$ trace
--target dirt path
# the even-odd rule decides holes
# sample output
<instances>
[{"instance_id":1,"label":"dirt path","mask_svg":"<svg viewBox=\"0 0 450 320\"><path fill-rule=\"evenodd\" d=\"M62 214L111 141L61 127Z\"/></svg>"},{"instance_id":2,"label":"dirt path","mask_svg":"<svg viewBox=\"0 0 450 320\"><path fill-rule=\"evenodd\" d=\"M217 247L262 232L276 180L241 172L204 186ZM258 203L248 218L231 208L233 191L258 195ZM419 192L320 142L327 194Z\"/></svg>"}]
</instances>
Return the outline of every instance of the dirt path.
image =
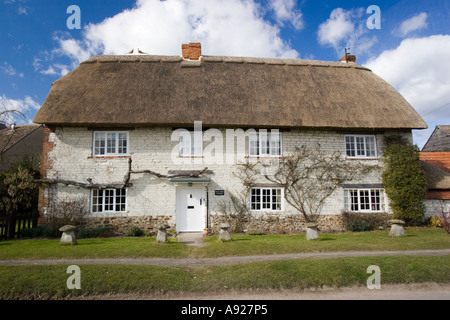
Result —
<instances>
[{"instance_id":1,"label":"dirt path","mask_svg":"<svg viewBox=\"0 0 450 320\"><path fill-rule=\"evenodd\" d=\"M308 289L300 290L251 290L217 292L197 293L172 293L148 295L126 294L114 295L90 296L79 298L89 300L200 300L231 300L265 301L286 300L450 300L450 284L426 283L413 283L411 284L397 284L381 285L381 289L371 289L361 286L357 287L331 288Z\"/></svg>"},{"instance_id":2,"label":"dirt path","mask_svg":"<svg viewBox=\"0 0 450 320\"><path fill-rule=\"evenodd\" d=\"M421 250L399 251L357 251L335 252L307 253L282 254L268 255L246 256L221 257L217 258L124 258L72 259L47 259L25 260L0 260L0 265L10 266L23 265L44 265L67 264L74 264L78 265L89 264L128 264L153 265L175 267L186 267L215 266L255 262L295 259L320 258L364 257L371 256L428 255L450 255L450 249L444 249L440 250Z\"/></svg>"}]
</instances>

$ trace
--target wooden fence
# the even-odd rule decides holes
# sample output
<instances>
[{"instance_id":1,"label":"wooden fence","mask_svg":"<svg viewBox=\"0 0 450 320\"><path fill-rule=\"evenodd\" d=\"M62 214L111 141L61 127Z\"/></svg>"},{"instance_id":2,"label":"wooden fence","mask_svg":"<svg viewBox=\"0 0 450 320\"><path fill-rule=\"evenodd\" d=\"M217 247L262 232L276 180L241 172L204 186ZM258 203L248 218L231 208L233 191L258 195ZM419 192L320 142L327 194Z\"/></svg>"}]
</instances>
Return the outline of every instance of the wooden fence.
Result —
<instances>
[{"instance_id":1,"label":"wooden fence","mask_svg":"<svg viewBox=\"0 0 450 320\"><path fill-rule=\"evenodd\" d=\"M28 212L20 213L12 213L8 214L0 211L0 240L5 240L9 239L20 238L22 235L21 230L28 228L36 227L39 215L38 210Z\"/></svg>"}]
</instances>

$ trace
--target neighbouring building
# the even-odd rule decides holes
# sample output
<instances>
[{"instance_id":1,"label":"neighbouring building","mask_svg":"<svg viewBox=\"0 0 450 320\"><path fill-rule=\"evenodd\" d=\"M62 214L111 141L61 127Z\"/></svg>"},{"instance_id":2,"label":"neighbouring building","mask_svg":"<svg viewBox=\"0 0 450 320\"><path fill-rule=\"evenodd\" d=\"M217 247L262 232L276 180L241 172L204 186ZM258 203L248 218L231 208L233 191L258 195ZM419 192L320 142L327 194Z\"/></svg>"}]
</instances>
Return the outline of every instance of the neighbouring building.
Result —
<instances>
[{"instance_id":1,"label":"neighbouring building","mask_svg":"<svg viewBox=\"0 0 450 320\"><path fill-rule=\"evenodd\" d=\"M0 171L4 171L19 164L25 158L26 158L38 167L42 150L43 132L44 130L43 125L14 125L9 127L5 127L0 130Z\"/></svg>"},{"instance_id":2,"label":"neighbouring building","mask_svg":"<svg viewBox=\"0 0 450 320\"><path fill-rule=\"evenodd\" d=\"M428 190L425 202L427 216L440 216L444 213L450 213L450 125L437 125L430 137L425 144L420 153L421 165L427 179L428 185Z\"/></svg>"},{"instance_id":3,"label":"neighbouring building","mask_svg":"<svg viewBox=\"0 0 450 320\"><path fill-rule=\"evenodd\" d=\"M230 215L223 210L225 204L230 204L231 194L236 196L248 194L243 201L253 216L244 226L271 232L299 232L304 230L304 223L299 214L285 199L283 186L269 183L259 176L252 185L244 185L237 175L239 161L277 161L303 146L331 153L338 151L348 160L381 165L380 156L383 152L383 137L391 134L402 135L412 141L411 129L426 129L426 123L395 89L368 69L355 63L355 58L333 62L308 60L215 56L202 56L200 43L183 45L181 56L129 55L110 55L94 56L54 83L45 101L33 121L45 125L41 172L42 178L49 182L40 195L40 210L42 215L53 205L66 199L82 199L89 210L91 226L112 225L120 231L135 225L145 228L167 223L178 232L200 231L207 227L214 232ZM342 229L342 211L382 214L390 213L389 202L385 194L379 169L342 185L327 199L322 208L320 226L323 230Z\"/></svg>"}]
</instances>

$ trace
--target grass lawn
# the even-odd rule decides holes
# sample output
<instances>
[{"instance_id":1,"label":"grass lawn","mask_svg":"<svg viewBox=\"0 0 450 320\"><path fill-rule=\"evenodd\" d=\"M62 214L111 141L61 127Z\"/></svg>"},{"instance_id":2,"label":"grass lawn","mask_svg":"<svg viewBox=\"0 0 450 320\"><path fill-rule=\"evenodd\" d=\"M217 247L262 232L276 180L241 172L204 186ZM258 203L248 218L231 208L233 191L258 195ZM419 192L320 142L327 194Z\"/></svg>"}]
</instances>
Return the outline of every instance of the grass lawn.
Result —
<instances>
[{"instance_id":1,"label":"grass lawn","mask_svg":"<svg viewBox=\"0 0 450 320\"><path fill-rule=\"evenodd\" d=\"M368 276L367 269L368 265L378 265L381 271L381 284L428 282L450 283L450 255L436 256L384 256L271 261L224 266L194 267L189 268L142 265L81 265L81 290L67 290L66 283L69 276L66 265L0 266L0 299L40 299L111 294L156 294L163 298L165 294L172 292L212 292L222 290L259 289L301 289L311 287L332 286L336 287L351 286L365 286ZM206 245L202 247L190 247L177 242L176 238L170 238L169 243L156 243L154 238L104 238L79 240L79 245L72 247L61 247L58 240L41 239L0 241L0 260L17 259L86 258L137 257L209 257L312 252L321 252L363 250L409 250L450 248L450 237L441 229L406 229L406 237L390 238L387 232L378 232L334 234L321 234L319 240L307 241L304 235L272 235L258 236L232 235L233 241L226 243L217 242L217 237L205 237Z\"/></svg>"},{"instance_id":2,"label":"grass lawn","mask_svg":"<svg viewBox=\"0 0 450 320\"><path fill-rule=\"evenodd\" d=\"M336 234L321 234L318 240L307 241L304 234L294 235L232 235L232 242L223 243L218 241L216 236L205 237L206 246L200 247L193 247L178 243L176 238L169 238L169 243L157 243L154 237L137 237L80 239L77 246L63 247L59 245L59 239L37 239L0 241L0 260L11 259L105 258L124 257L165 257L178 258L193 257L197 258L210 257L237 256L313 252L354 251L363 251L437 249L443 249L450 248L450 237L441 229L406 229L406 237L390 238L387 231L379 232L344 233Z\"/></svg>"},{"instance_id":3,"label":"grass lawn","mask_svg":"<svg viewBox=\"0 0 450 320\"><path fill-rule=\"evenodd\" d=\"M365 286L368 276L367 269L369 265L378 265L381 271L381 284L431 282L450 283L450 256L393 256L292 260L239 264L238 265L188 268L141 265L81 265L81 290L67 290L66 281L70 275L66 273L67 265L0 267L0 299L38 299L61 298L79 296L135 294L152 294L163 299L166 293L181 292L222 292L245 289L300 289L325 286L330 287Z\"/></svg>"}]
</instances>

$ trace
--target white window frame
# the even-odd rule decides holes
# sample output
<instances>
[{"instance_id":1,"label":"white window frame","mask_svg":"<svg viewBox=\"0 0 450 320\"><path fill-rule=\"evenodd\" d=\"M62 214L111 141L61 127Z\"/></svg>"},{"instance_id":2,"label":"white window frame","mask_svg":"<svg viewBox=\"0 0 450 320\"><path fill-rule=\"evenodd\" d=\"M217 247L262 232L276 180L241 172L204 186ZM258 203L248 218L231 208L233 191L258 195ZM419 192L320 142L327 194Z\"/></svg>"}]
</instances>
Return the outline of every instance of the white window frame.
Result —
<instances>
[{"instance_id":1,"label":"white window frame","mask_svg":"<svg viewBox=\"0 0 450 320\"><path fill-rule=\"evenodd\" d=\"M179 135L179 157L201 157L203 154L203 133L197 133L194 131L182 131ZM201 141L195 141L196 138L200 140Z\"/></svg>"},{"instance_id":2,"label":"white window frame","mask_svg":"<svg viewBox=\"0 0 450 320\"><path fill-rule=\"evenodd\" d=\"M387 208L386 197L384 188L344 188L344 210L351 212L386 212ZM377 191L378 193L378 202L373 200L376 196ZM352 198L356 198L357 202L352 202ZM368 192L367 196L363 195ZM375 208L379 205L379 209ZM360 200L364 199L364 202ZM368 200L367 203L365 200Z\"/></svg>"},{"instance_id":3,"label":"white window frame","mask_svg":"<svg viewBox=\"0 0 450 320\"><path fill-rule=\"evenodd\" d=\"M94 157L120 156L128 156L130 153L129 135L129 131L93 131L93 146L92 153ZM119 146L120 141L119 136L125 134L127 138L123 140L126 141L126 152L119 152L122 147ZM108 141L108 136L114 134L114 150L109 152ZM100 150L96 150L101 148L105 150L102 154ZM103 138L99 138L99 135L103 135ZM97 146L97 141L101 145ZM103 141L103 146L102 144Z\"/></svg>"},{"instance_id":4,"label":"white window frame","mask_svg":"<svg viewBox=\"0 0 450 320\"><path fill-rule=\"evenodd\" d=\"M249 133L249 137L248 154L251 157L282 157L282 134L277 130L271 130L270 132L265 129L262 129L257 132L253 132ZM279 139L275 139L276 136ZM276 145L279 144L279 146Z\"/></svg>"},{"instance_id":5,"label":"white window frame","mask_svg":"<svg viewBox=\"0 0 450 320\"><path fill-rule=\"evenodd\" d=\"M250 194L249 203L251 211L271 211L278 212L284 210L284 201L283 203L284 195L284 189L280 187L252 187L250 190ZM253 191L259 191L259 195L254 194ZM259 197L259 200L255 203L254 198ZM268 201L264 201L267 200L263 198L268 196ZM273 197L277 198L275 202L273 201ZM276 208L278 203L279 207L274 209L274 204ZM277 193L273 194L274 190ZM269 194L266 193L269 192Z\"/></svg>"},{"instance_id":6,"label":"white window frame","mask_svg":"<svg viewBox=\"0 0 450 320\"><path fill-rule=\"evenodd\" d=\"M377 152L377 141L375 135L345 135L344 139L345 147L345 153L347 158L360 158L375 159L378 157ZM373 155L368 155L371 150L370 146L371 142L370 143L369 139L373 139ZM347 142L348 138L354 139L352 142ZM349 151L353 151L355 155L349 155ZM348 149L349 143L352 148ZM362 148L360 147L362 144Z\"/></svg>"},{"instance_id":7,"label":"white window frame","mask_svg":"<svg viewBox=\"0 0 450 320\"><path fill-rule=\"evenodd\" d=\"M118 188L117 189L113 188L109 188L105 189L91 189L91 213L123 212L127 212L127 189L123 188L122 189ZM120 198L124 197L124 202L120 201L119 203L117 200L118 196ZM112 198L112 203L107 203L107 198ZM117 210L116 206L121 206L124 205L122 209ZM106 207L107 206L112 206L112 210ZM118 191L125 193L119 195ZM107 195L107 193L112 193L112 195ZM99 198L102 201L98 201ZM97 199L97 201L94 200Z\"/></svg>"}]
</instances>

